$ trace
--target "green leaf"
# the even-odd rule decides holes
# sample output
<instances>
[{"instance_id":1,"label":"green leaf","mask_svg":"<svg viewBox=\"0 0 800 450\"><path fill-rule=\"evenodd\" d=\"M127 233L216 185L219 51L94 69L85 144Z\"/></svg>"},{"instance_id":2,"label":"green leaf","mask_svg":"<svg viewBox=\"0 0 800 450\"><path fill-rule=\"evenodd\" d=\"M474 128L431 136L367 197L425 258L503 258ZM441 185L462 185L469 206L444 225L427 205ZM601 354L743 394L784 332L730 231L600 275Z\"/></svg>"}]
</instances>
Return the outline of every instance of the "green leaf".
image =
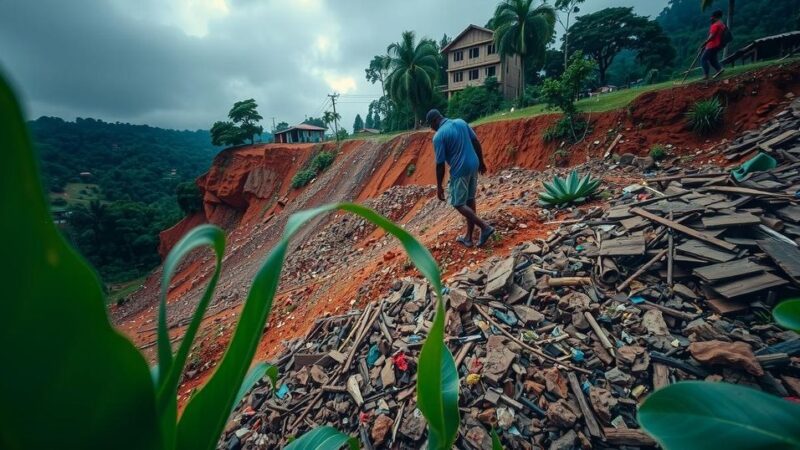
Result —
<instances>
[{"instance_id":1,"label":"green leaf","mask_svg":"<svg viewBox=\"0 0 800 450\"><path fill-rule=\"evenodd\" d=\"M713 436L713 447L723 449L771 449L800 447L800 405L795 404L750 388L729 384L692 381L674 384L657 391L649 396L640 408L638 418L639 424L667 450L697 450L709 448L709 439Z\"/></svg>"},{"instance_id":2,"label":"green leaf","mask_svg":"<svg viewBox=\"0 0 800 450\"><path fill-rule=\"evenodd\" d=\"M0 215L0 234L3 238L3 269L0 274L3 291L0 319L0 419L0 446L3 450L113 447L119 449L162 449L161 438L156 412L154 387L147 363L136 347L112 327L108 319L101 285L94 271L64 240L52 221L40 178L35 155L20 108L8 84L0 75Z\"/></svg>"},{"instance_id":3,"label":"green leaf","mask_svg":"<svg viewBox=\"0 0 800 450\"><path fill-rule=\"evenodd\" d=\"M435 291L437 295L437 309L433 325L423 346L419 358L417 388L418 407L428 422L429 427L428 440L430 449L451 449L456 438L460 421L460 412L458 408L459 385L457 369L452 355L444 343L444 318L445 314L441 294L441 289L435 286Z\"/></svg>"},{"instance_id":4,"label":"green leaf","mask_svg":"<svg viewBox=\"0 0 800 450\"><path fill-rule=\"evenodd\" d=\"M358 450L358 440L340 432L336 429L330 426L323 426L314 429L294 440L283 449L286 450L336 450L347 444L351 450Z\"/></svg>"},{"instance_id":5,"label":"green leaf","mask_svg":"<svg viewBox=\"0 0 800 450\"><path fill-rule=\"evenodd\" d=\"M546 193L554 197L559 197L563 196L563 192L559 191L554 185L553 183L544 182L543 186L545 189Z\"/></svg>"},{"instance_id":6,"label":"green leaf","mask_svg":"<svg viewBox=\"0 0 800 450\"><path fill-rule=\"evenodd\" d=\"M578 192L577 191L579 179L578 176L577 171L573 170L567 178L566 183L567 188L567 192L572 193Z\"/></svg>"},{"instance_id":7,"label":"green leaf","mask_svg":"<svg viewBox=\"0 0 800 450\"><path fill-rule=\"evenodd\" d=\"M266 362L260 362L253 367L247 375L236 395L231 413L243 398L253 387L257 382L266 376L269 378L271 386L274 390L278 375L278 368Z\"/></svg>"},{"instance_id":8,"label":"green leaf","mask_svg":"<svg viewBox=\"0 0 800 450\"><path fill-rule=\"evenodd\" d=\"M504 450L502 444L498 435L496 431L496 429L492 428L491 432L492 442L492 450Z\"/></svg>"},{"instance_id":9,"label":"green leaf","mask_svg":"<svg viewBox=\"0 0 800 450\"><path fill-rule=\"evenodd\" d=\"M427 249L405 230L367 207L350 203L342 203L323 206L294 214L288 220L281 239L275 246L256 275L229 347L211 379L189 402L178 424L177 433L177 449L214 449L230 412L235 403L237 393L245 377L245 373L254 355L272 305L289 240L303 224L317 215L339 209L357 214L377 225L400 240L411 260L431 284L441 299L441 283L439 271L435 261ZM458 382L457 378L450 382L456 386L456 415L457 411L457 390ZM453 366L452 355L444 349ZM439 335L439 344L442 348L443 336ZM443 312L440 319L443 323Z\"/></svg>"},{"instance_id":10,"label":"green leaf","mask_svg":"<svg viewBox=\"0 0 800 450\"><path fill-rule=\"evenodd\" d=\"M777 306L773 311L773 316L778 324L783 327L800 333L800 299L791 299L778 304Z\"/></svg>"},{"instance_id":11,"label":"green leaf","mask_svg":"<svg viewBox=\"0 0 800 450\"><path fill-rule=\"evenodd\" d=\"M220 228L209 225L201 225L191 230L173 247L165 261L162 273L159 312L158 333L159 383L157 389L157 404L162 426L163 437L167 448L174 448L177 413L177 391L181 376L193 342L218 281L225 245L224 233ZM214 273L209 282L204 293L195 310L191 321L183 337L178 351L173 362L167 323L167 295L171 279L181 260L193 250L203 246L212 247L216 257Z\"/></svg>"}]
</instances>

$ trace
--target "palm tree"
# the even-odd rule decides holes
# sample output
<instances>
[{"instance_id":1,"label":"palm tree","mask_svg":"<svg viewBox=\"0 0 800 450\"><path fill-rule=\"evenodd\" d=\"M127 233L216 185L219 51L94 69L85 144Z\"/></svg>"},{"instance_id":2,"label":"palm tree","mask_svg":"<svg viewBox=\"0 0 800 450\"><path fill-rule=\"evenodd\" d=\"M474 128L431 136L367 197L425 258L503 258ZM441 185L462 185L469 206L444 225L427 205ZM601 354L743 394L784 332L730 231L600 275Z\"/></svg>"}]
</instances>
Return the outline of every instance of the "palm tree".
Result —
<instances>
[{"instance_id":1,"label":"palm tree","mask_svg":"<svg viewBox=\"0 0 800 450\"><path fill-rule=\"evenodd\" d=\"M387 84L390 98L397 103L403 103L408 102L415 117L415 127L423 112L419 109L429 104L433 96L438 77L439 67L439 55L435 45L431 40L423 39L416 44L414 31L405 31L400 42L393 43L386 49L390 59L390 72L387 78Z\"/></svg>"},{"instance_id":2,"label":"palm tree","mask_svg":"<svg viewBox=\"0 0 800 450\"><path fill-rule=\"evenodd\" d=\"M337 141L339 136L338 131L338 122L341 118L340 114L329 111L325 111L322 117L322 121L328 126L332 123L334 124L334 131Z\"/></svg>"},{"instance_id":3,"label":"palm tree","mask_svg":"<svg viewBox=\"0 0 800 450\"><path fill-rule=\"evenodd\" d=\"M498 4L491 22L495 28L494 38L499 53L503 56L518 55L521 60L521 72L519 90L518 94L521 99L524 93L526 62L529 58L536 64L543 64L547 45L551 40L555 31L556 13L551 6L544 4L534 7L533 0L503 0Z\"/></svg>"},{"instance_id":4,"label":"palm tree","mask_svg":"<svg viewBox=\"0 0 800 450\"><path fill-rule=\"evenodd\" d=\"M734 14L735 10L735 0L728 0L727 23L726 25L728 29L732 31ZM714 0L701 0L701 7L704 12L708 8L713 4ZM723 57L727 56L727 46L723 51Z\"/></svg>"}]
</instances>

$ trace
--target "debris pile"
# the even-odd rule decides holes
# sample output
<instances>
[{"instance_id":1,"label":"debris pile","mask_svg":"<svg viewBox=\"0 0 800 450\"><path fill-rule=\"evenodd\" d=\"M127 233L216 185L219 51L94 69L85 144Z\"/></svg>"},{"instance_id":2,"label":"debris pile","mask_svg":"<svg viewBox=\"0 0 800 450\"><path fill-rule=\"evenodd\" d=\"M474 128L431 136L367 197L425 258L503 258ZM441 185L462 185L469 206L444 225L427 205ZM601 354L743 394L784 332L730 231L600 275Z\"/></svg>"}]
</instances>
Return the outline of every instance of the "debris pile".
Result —
<instances>
[{"instance_id":1,"label":"debris pile","mask_svg":"<svg viewBox=\"0 0 800 450\"><path fill-rule=\"evenodd\" d=\"M796 102L759 131L748 133L730 145L724 154L744 157L761 153L776 159L777 166L757 171L752 164L735 178L728 172L668 172L641 185L627 186L606 211L600 207L586 208L579 219L568 221L547 239L519 244L508 257L490 259L475 270L464 269L446 281L446 339L459 371L461 419L457 448L491 449L490 429L495 428L508 449L546 449L652 447L656 443L637 426L636 409L647 394L676 381L698 379L744 384L781 397L800 396L800 335L773 325L769 312L779 300L797 293L800 276L800 204L800 103ZM416 369L420 350L433 318L435 299L426 282L416 279L397 280L385 298L342 316L319 318L304 340L291 343L276 363L281 373L274 389L265 382L251 391L232 417L219 448L278 448L309 429L326 423L359 438L362 448L418 449L425 445L426 423L415 403Z\"/></svg>"}]
</instances>

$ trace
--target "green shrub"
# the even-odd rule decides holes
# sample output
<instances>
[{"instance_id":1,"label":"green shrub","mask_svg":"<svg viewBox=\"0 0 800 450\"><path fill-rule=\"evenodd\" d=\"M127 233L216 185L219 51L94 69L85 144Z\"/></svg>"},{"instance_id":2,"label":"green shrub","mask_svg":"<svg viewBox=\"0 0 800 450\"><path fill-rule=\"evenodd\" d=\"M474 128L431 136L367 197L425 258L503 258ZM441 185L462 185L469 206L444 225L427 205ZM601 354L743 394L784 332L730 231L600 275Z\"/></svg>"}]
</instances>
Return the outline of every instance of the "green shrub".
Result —
<instances>
[{"instance_id":1,"label":"green shrub","mask_svg":"<svg viewBox=\"0 0 800 450\"><path fill-rule=\"evenodd\" d=\"M313 159L311 163L311 167L316 173L321 172L327 169L333 162L336 156L334 152L324 151L320 151Z\"/></svg>"},{"instance_id":2,"label":"green shrub","mask_svg":"<svg viewBox=\"0 0 800 450\"><path fill-rule=\"evenodd\" d=\"M291 181L291 186L296 189L303 187L310 183L316 176L317 174L315 170L308 168L310 169L301 170L296 173L293 177Z\"/></svg>"},{"instance_id":3,"label":"green shrub","mask_svg":"<svg viewBox=\"0 0 800 450\"><path fill-rule=\"evenodd\" d=\"M664 159L667 155L666 147L659 144L654 146L650 149L649 156L653 158L654 160L659 161Z\"/></svg>"},{"instance_id":4,"label":"green shrub","mask_svg":"<svg viewBox=\"0 0 800 450\"><path fill-rule=\"evenodd\" d=\"M68 202L62 197L57 197L53 199L52 199L51 203L53 206L57 206L61 207L69 205L68 204Z\"/></svg>"},{"instance_id":5,"label":"green shrub","mask_svg":"<svg viewBox=\"0 0 800 450\"><path fill-rule=\"evenodd\" d=\"M192 395L179 418L176 393L193 343L217 285L225 248L225 233L216 226L202 225L192 230L172 249L163 266L157 322L157 366L151 368L135 345L111 326L100 281L85 261L67 244L50 218L36 165L36 159L19 106L8 85L0 77L0 192L4 193L0 208L0 235L8 237L4 250L16 257L0 273L6 301L0 319L0 342L16 344L0 346L2 361L15 362L0 370L0 397L2 401L2 441L8 449L94 448L113 441L115 449L214 450L233 409L255 383L267 376L275 384L277 369L262 361L248 371L269 316L291 237L308 221L323 213L341 210L356 214L397 237L421 274L427 279L436 295L436 314L418 359L417 406L428 421L429 449L452 449L460 421L458 405L459 380L452 354L444 343L444 309L440 271L430 252L403 228L364 206L348 203L328 205L291 215L280 238L255 276L228 347L207 383ZM175 354L168 328L166 297L172 277L186 254L205 247L213 252L217 264ZM352 439L328 428L298 438L296 448L319 448L320 441L343 445ZM38 283L21 283L35 274ZM47 433L41 432L42 423L47 424Z\"/></svg>"},{"instance_id":6,"label":"green shrub","mask_svg":"<svg viewBox=\"0 0 800 450\"><path fill-rule=\"evenodd\" d=\"M499 111L503 103L503 96L499 88L497 80L493 77L488 77L483 86L469 86L453 95L448 104L448 116L455 118L461 118L468 122Z\"/></svg>"},{"instance_id":7,"label":"green shrub","mask_svg":"<svg viewBox=\"0 0 800 450\"><path fill-rule=\"evenodd\" d=\"M182 211L187 215L192 214L202 209L202 195L201 191L195 182L182 182L176 186L176 192L177 202Z\"/></svg>"},{"instance_id":8,"label":"green shrub","mask_svg":"<svg viewBox=\"0 0 800 450\"><path fill-rule=\"evenodd\" d=\"M687 118L690 125L694 132L701 135L707 135L717 130L722 124L724 117L724 107L718 98L714 97L713 98L696 102L690 108L687 114Z\"/></svg>"},{"instance_id":9,"label":"green shrub","mask_svg":"<svg viewBox=\"0 0 800 450\"><path fill-rule=\"evenodd\" d=\"M407 177L411 177L414 173L416 169L415 163L414 165L413 163L408 165L406 171L406 175Z\"/></svg>"},{"instance_id":10,"label":"green shrub","mask_svg":"<svg viewBox=\"0 0 800 450\"><path fill-rule=\"evenodd\" d=\"M572 171L567 178L563 178L556 176L551 183L545 182L544 184L545 191L539 194L539 203L543 206L547 207L581 203L593 195L599 186L600 180L594 179L588 174L580 178L576 171Z\"/></svg>"},{"instance_id":11,"label":"green shrub","mask_svg":"<svg viewBox=\"0 0 800 450\"><path fill-rule=\"evenodd\" d=\"M576 117L571 120L568 116L564 116L551 126L544 131L542 138L545 142L551 142L560 140L564 140L572 143L580 141L589 130L589 123L580 117Z\"/></svg>"}]
</instances>

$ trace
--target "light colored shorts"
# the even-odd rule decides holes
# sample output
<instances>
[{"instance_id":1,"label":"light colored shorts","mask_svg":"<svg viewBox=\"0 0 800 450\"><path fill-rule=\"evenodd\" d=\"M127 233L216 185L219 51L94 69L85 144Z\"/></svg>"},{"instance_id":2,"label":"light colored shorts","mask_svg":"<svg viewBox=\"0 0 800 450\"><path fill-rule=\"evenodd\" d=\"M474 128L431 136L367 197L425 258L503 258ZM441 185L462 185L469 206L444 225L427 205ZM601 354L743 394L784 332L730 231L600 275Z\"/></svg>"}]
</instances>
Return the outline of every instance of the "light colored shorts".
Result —
<instances>
[{"instance_id":1,"label":"light colored shorts","mask_svg":"<svg viewBox=\"0 0 800 450\"><path fill-rule=\"evenodd\" d=\"M450 179L449 189L450 191L450 204L455 207L465 205L470 200L474 200L476 195L477 185L477 171L467 175Z\"/></svg>"}]
</instances>

